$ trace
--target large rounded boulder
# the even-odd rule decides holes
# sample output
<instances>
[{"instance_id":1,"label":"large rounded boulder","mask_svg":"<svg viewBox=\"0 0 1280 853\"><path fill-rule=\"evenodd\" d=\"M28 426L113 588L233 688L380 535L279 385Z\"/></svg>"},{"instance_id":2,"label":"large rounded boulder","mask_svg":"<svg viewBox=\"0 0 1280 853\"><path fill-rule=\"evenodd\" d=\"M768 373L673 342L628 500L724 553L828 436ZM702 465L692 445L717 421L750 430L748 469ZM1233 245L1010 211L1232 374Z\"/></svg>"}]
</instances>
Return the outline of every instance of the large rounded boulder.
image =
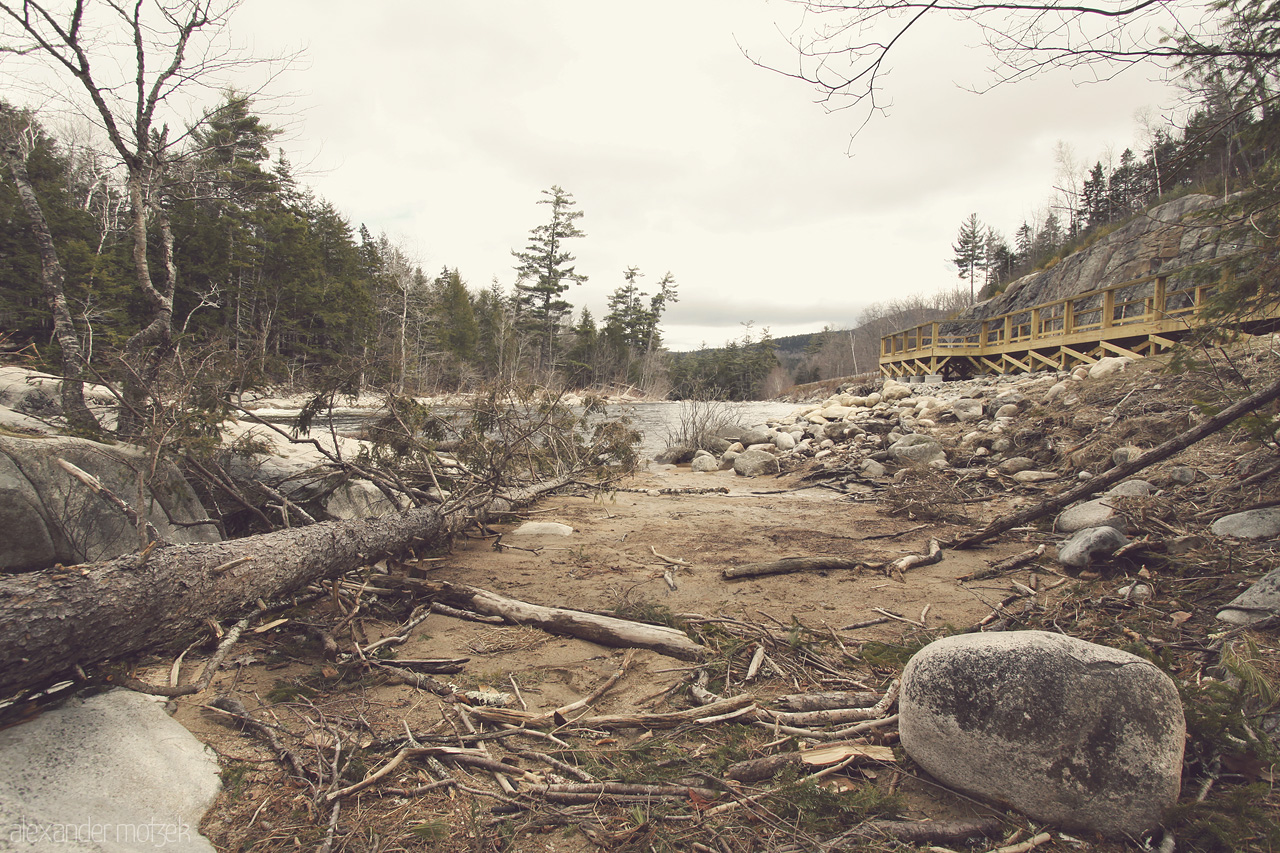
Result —
<instances>
[{"instance_id":1,"label":"large rounded boulder","mask_svg":"<svg viewBox=\"0 0 1280 853\"><path fill-rule=\"evenodd\" d=\"M1117 836L1138 835L1156 827L1179 793L1186 724L1175 684L1152 663L1130 654L1063 635L1037 631L958 635L929 644L912 658L903 674L900 701L900 739L909 756L943 784L1067 829Z\"/></svg>"}]
</instances>

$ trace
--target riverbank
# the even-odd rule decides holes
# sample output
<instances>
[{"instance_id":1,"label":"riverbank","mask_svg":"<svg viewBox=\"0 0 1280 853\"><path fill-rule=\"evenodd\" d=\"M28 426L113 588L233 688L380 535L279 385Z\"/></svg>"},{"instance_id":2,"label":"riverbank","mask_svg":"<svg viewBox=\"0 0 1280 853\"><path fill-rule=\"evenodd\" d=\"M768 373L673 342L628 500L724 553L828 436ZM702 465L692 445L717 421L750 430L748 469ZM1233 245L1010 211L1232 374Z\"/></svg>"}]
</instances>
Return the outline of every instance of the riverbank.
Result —
<instances>
[{"instance_id":1,"label":"riverbank","mask_svg":"<svg viewBox=\"0 0 1280 853\"><path fill-rule=\"evenodd\" d=\"M988 378L930 388L885 383L869 394L838 394L787 413L701 467L657 464L606 487L568 490L436 549L378 562L313 590L320 599L251 622L204 692L172 702L176 719L219 753L226 787L202 827L221 849L497 849L517 851L813 849L848 828L891 815L897 831L982 825L993 849L1048 829L1036 850L1119 852L1129 844L1069 833L951 794L899 747L894 685L913 653L939 637L1043 631L1075 637L1156 660L1182 691L1188 724L1183 803L1170 819L1182 850L1226 849L1196 845L1212 831L1234 850L1271 850L1276 813L1271 739L1280 726L1271 697L1280 669L1273 622L1228 629L1216 616L1232 598L1280 565L1274 534L1253 540L1217 532L1217 519L1279 500L1275 448L1259 427L1269 409L1142 473L1148 487L1103 499L1101 525L1129 538L1075 566L1062 561L1063 516L1036 516L975 550L951 545L983 525L1106 472L1194 424L1232 392L1214 370L1170 372L1158 365L1111 362L1094 373ZM521 615L476 622L437 607L459 590L482 590L485 597L672 626L701 649L699 661L615 645ZM741 764L792 755L807 745L844 765L799 785L794 768L740 783ZM131 672L154 684L191 683L208 660L194 651L141 660ZM836 709L855 726L777 716L835 690L862 704ZM1275 356L1264 346L1232 362L1258 385L1276 375ZM746 451L774 458L781 475L748 477L724 466ZM799 557L809 561L793 573L727 578L745 567ZM895 850L896 841L860 838L856 849ZM930 844L957 850L960 836L933 835ZM226 716L228 708L254 721L246 727Z\"/></svg>"},{"instance_id":2,"label":"riverbank","mask_svg":"<svg viewBox=\"0 0 1280 853\"><path fill-rule=\"evenodd\" d=\"M820 426L830 447L806 432L807 454L775 448L786 472L776 477L746 478L717 467L697 474L687 465L655 465L607 490L561 494L444 552L386 569L427 582L482 588L512 599L678 625L708 649L708 660L691 664L646 651L631 653L527 627L473 623L435 612L406 632L413 596L371 594L343 648L407 634L396 660L468 659L448 680L462 693L501 694L512 714L551 714L589 696L589 703L535 733L489 727L490 742L460 734L489 713L440 700L375 668L316 663L306 638L282 626L257 639L246 664L218 677L241 695L263 696L258 713L273 713L300 744L321 731L370 729L371 773L391 755L383 744L407 728L424 745L440 733L470 747L479 743L513 769L515 793L476 775L455 786L460 771L427 766L354 796L337 824L348 839L362 831L408 847L428 835L440 850L627 850L802 849L877 814L944 827L995 817L998 829L990 849L1033 836L1042 851L1132 850L1128 843L1062 833L947 792L902 754L893 723L855 738L867 748L893 749L793 796L786 776L745 788L718 783L735 764L822 742L760 723L710 722L677 726L607 723L696 708L703 688L775 709L791 694L844 690L885 697L911 654L933 639L957 633L1031 629L1071 635L1158 659L1184 689L1190 721L1184 798L1197 796L1207 772L1218 773L1202 804L1181 813L1172 827L1189 850L1200 850L1207 825L1218 825L1235 850L1269 850L1264 829L1280 810L1274 793L1245 787L1271 776L1262 751L1248 752L1251 770L1222 776L1223 747L1212 731L1237 731L1243 707L1255 731L1269 731L1277 721L1251 692L1232 693L1219 662L1227 652L1265 683L1280 674L1272 627L1236 633L1224 643L1216 613L1236 594L1280 563L1269 540L1252 543L1210 535L1212 519L1275 496L1267 445L1237 427L1144 474L1166 490L1114 500L1137 547L1095 557L1083 570L1059 564L1053 515L1009 531L981 550L955 551L944 544L1112 466L1117 449L1151 447L1197 418L1187 401L1206 398L1207 377L1119 365L1112 375L981 380L927 389L896 399L825 400L817 410L774 425L772 435ZM285 850L287 838L323 841L325 817L275 793L286 780L265 749L191 704L181 706L178 718L237 762L239 787L211 812L204 829L221 845ZM614 783L704 785L674 804L651 789L642 802L597 792L579 807L538 799L539 785L572 781L566 770L539 763L537 752ZM832 568L727 581L724 571L790 557L827 558ZM944 542L941 561L894 573L888 567L904 557L927 554L933 541ZM926 460L894 455L893 448L908 434L931 436ZM768 796L738 811L718 812L727 799L761 796ZM862 839L858 849L899 850L894 841ZM535 536L516 533L527 520L545 524ZM314 619L339 621L348 603ZM997 567L1012 554L1025 558L1011 569ZM364 585L386 588L375 571Z\"/></svg>"},{"instance_id":3,"label":"riverbank","mask_svg":"<svg viewBox=\"0 0 1280 853\"><path fill-rule=\"evenodd\" d=\"M724 633L726 659L709 667L727 694L747 690L760 699L804 689L883 689L892 676L883 665L921 630L975 624L1005 592L1000 583L963 587L956 580L1026 546L1014 541L986 551L958 553L897 579L879 571L837 571L730 581L723 578L725 568L795 555L822 554L875 562L924 552L930 537L952 535L959 529L886 517L871 504L855 503L828 489L807 487L797 477L746 479L730 471L696 475L686 467L664 467L629 478L612 491L554 495L538 503L536 508L491 529L502 537L497 551L494 537L457 539L449 552L408 566L408 572L427 581L480 587L522 601L656 620L725 619L728 632L747 624L762 635L816 649L810 665L796 668L782 649L758 677L746 679L752 640ZM512 707L547 713L589 695L618 668L625 654L582 639L550 635L534 629L469 622L438 613L427 616L396 651L395 659L468 659L462 672L447 678L461 689L507 693ZM263 698L262 706L285 699L284 725L291 731L367 724L381 737L440 729L442 705L416 687L358 676L350 667L306 664L297 633L284 626L253 639L241 658L248 662L219 676L212 690ZM176 718L225 756L234 756L238 785L219 800L203 830L223 850L254 843L273 850L272 839L315 832L293 799L278 795L283 781L265 749L202 710L206 699L179 700ZM360 800L358 824L376 829L387 844L412 844L416 825L442 826L435 850L460 850L522 826L520 816L492 823L486 803L440 791L409 798L374 795ZM653 652L639 651L618 683L588 707L591 714L649 713L681 707L694 667ZM722 727L668 734L631 730L586 739L563 733L573 747L570 753L535 738L519 738L519 748L551 751L567 760L630 764L639 750L707 752L724 749ZM971 813L959 798L943 797L906 778L896 788L917 817ZM587 835L518 831L504 849L578 851L599 849ZM396 599L368 599L369 618L357 620L359 643L372 643L397 632L394 620L376 617ZM853 651L881 643L888 657L878 665L840 658L833 636ZM572 529L531 535L516 533L526 521ZM745 756L768 732L733 747ZM825 658L839 667L838 676L814 667ZM869 621L869 627L841 632L845 626ZM884 618L882 611L900 614L907 622ZM513 741L493 752L507 755Z\"/></svg>"}]
</instances>

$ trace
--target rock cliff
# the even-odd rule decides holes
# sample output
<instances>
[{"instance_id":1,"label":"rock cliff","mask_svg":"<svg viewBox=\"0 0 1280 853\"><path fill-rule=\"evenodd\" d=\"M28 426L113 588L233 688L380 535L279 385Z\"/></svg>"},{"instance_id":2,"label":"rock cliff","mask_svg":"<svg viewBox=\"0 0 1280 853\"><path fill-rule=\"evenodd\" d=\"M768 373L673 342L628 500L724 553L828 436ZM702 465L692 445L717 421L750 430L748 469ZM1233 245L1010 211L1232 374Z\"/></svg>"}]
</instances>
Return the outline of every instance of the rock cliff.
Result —
<instances>
[{"instance_id":1,"label":"rock cliff","mask_svg":"<svg viewBox=\"0 0 1280 853\"><path fill-rule=\"evenodd\" d=\"M1178 289L1177 274L1197 264L1235 253L1239 248L1202 214L1219 205L1218 197L1193 193L1136 215L1087 247L1068 256L1049 268L1029 274L1011 283L1003 293L975 305L960 316L958 320L977 320L1021 310L1160 273L1171 274L1170 290Z\"/></svg>"}]
</instances>

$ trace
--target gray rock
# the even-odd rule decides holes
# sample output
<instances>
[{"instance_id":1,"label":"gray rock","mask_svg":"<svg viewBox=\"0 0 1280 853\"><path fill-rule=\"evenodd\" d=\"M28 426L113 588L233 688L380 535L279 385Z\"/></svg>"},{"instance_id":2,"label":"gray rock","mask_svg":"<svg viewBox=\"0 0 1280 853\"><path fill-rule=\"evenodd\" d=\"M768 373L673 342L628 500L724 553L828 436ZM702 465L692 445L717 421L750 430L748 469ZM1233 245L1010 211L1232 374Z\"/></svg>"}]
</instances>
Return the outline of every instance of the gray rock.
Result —
<instances>
[{"instance_id":1,"label":"gray rock","mask_svg":"<svg viewBox=\"0 0 1280 853\"><path fill-rule=\"evenodd\" d=\"M676 465L690 461L697 449L688 445L676 445L668 447L656 454L653 458L654 462L661 465Z\"/></svg>"},{"instance_id":2,"label":"gray rock","mask_svg":"<svg viewBox=\"0 0 1280 853\"><path fill-rule=\"evenodd\" d=\"M693 472L698 473L706 473L718 470L720 466L719 460L715 457L709 454L704 454L695 457L692 461L691 467Z\"/></svg>"},{"instance_id":3,"label":"gray rock","mask_svg":"<svg viewBox=\"0 0 1280 853\"><path fill-rule=\"evenodd\" d=\"M984 414L984 408L982 400L965 398L954 401L951 406L951 413L962 423L980 420Z\"/></svg>"},{"instance_id":4,"label":"gray rock","mask_svg":"<svg viewBox=\"0 0 1280 853\"><path fill-rule=\"evenodd\" d=\"M195 523L209 518L187 482L172 464L160 463L138 507L139 474L150 470L152 461L143 450L127 445L106 445L71 437L20 438L0 436L0 522L6 535L0 538L0 568L25 569L101 560L140 550L140 540L132 522L57 463L61 459L97 478L108 490L125 500L153 524L163 539L174 544L221 541L216 525Z\"/></svg>"},{"instance_id":5,"label":"gray rock","mask_svg":"<svg viewBox=\"0 0 1280 853\"><path fill-rule=\"evenodd\" d=\"M62 415L61 394L61 377L42 373L11 365L0 365L0 406L21 414L32 415L42 418L53 418ZM110 419L109 410L115 408L116 400L107 387L87 383L82 387L85 400L101 421ZM48 426L36 420L40 432L49 432Z\"/></svg>"},{"instance_id":6,"label":"gray rock","mask_svg":"<svg viewBox=\"0 0 1280 853\"><path fill-rule=\"evenodd\" d=\"M709 436L703 438L701 443L704 450L717 454L722 453L728 449L732 444L728 439L718 436Z\"/></svg>"},{"instance_id":7,"label":"gray rock","mask_svg":"<svg viewBox=\"0 0 1280 853\"><path fill-rule=\"evenodd\" d=\"M1117 597L1126 600L1136 602L1145 602L1151 599L1153 592L1152 588L1148 584L1140 583L1132 583L1119 588L1116 592Z\"/></svg>"},{"instance_id":8,"label":"gray rock","mask_svg":"<svg viewBox=\"0 0 1280 853\"><path fill-rule=\"evenodd\" d=\"M213 853L214 847L198 833L198 824L220 789L217 760L194 736L165 713L162 705L149 697L121 689L84 699L75 699L28 722L0 732L0 825L11 850L135 853L147 850Z\"/></svg>"},{"instance_id":9,"label":"gray rock","mask_svg":"<svg viewBox=\"0 0 1280 853\"><path fill-rule=\"evenodd\" d=\"M1124 496L1144 496L1152 494L1156 490L1154 485L1147 481L1139 479L1130 479L1117 484L1105 492L1105 495Z\"/></svg>"},{"instance_id":10,"label":"gray rock","mask_svg":"<svg viewBox=\"0 0 1280 853\"><path fill-rule=\"evenodd\" d=\"M911 758L943 784L1073 831L1098 832L1109 836L1138 835L1157 826L1179 794L1186 727L1181 704L1173 681L1151 663L1130 654L1062 635L1036 631L956 635L930 644L912 658L902 676L899 726L902 744Z\"/></svg>"},{"instance_id":11,"label":"gray rock","mask_svg":"<svg viewBox=\"0 0 1280 853\"><path fill-rule=\"evenodd\" d=\"M1234 599L1216 615L1219 620L1236 625L1248 625L1275 615L1280 615L1280 569L1273 569Z\"/></svg>"},{"instance_id":12,"label":"gray rock","mask_svg":"<svg viewBox=\"0 0 1280 853\"><path fill-rule=\"evenodd\" d=\"M1058 549L1058 560L1060 564L1073 568L1087 568L1096 557L1109 555L1119 548L1129 543L1129 539L1121 532L1110 526L1084 528L1078 531Z\"/></svg>"},{"instance_id":13,"label":"gray rock","mask_svg":"<svg viewBox=\"0 0 1280 853\"><path fill-rule=\"evenodd\" d=\"M1113 465L1120 465L1137 458L1142 455L1143 449L1129 445L1115 448L1112 453L1112 459Z\"/></svg>"},{"instance_id":14,"label":"gray rock","mask_svg":"<svg viewBox=\"0 0 1280 853\"><path fill-rule=\"evenodd\" d=\"M1019 472L1033 469L1036 464L1031 458L1023 456L1017 456L1005 460L998 465L997 469L1000 473L1011 476Z\"/></svg>"},{"instance_id":15,"label":"gray rock","mask_svg":"<svg viewBox=\"0 0 1280 853\"><path fill-rule=\"evenodd\" d=\"M778 460L773 454L763 450L747 450L735 458L733 462L733 469L737 475L751 477L779 473L780 467Z\"/></svg>"},{"instance_id":16,"label":"gray rock","mask_svg":"<svg viewBox=\"0 0 1280 853\"><path fill-rule=\"evenodd\" d=\"M1030 469L1016 472L1011 478L1020 483L1031 484L1045 482L1057 479L1059 474L1052 472Z\"/></svg>"},{"instance_id":17,"label":"gray rock","mask_svg":"<svg viewBox=\"0 0 1280 853\"><path fill-rule=\"evenodd\" d=\"M863 460L858 467L862 475L871 478L878 478L884 476L886 472L885 466L873 459L868 458Z\"/></svg>"},{"instance_id":18,"label":"gray rock","mask_svg":"<svg viewBox=\"0 0 1280 853\"><path fill-rule=\"evenodd\" d=\"M1068 381L1060 381L1048 389L1043 399L1044 404L1050 404L1063 397L1070 387Z\"/></svg>"},{"instance_id":19,"label":"gray rock","mask_svg":"<svg viewBox=\"0 0 1280 853\"><path fill-rule=\"evenodd\" d=\"M1016 416L1019 412L1019 407L1014 404L1007 404L1000 406L994 413L995 418L1011 418Z\"/></svg>"},{"instance_id":20,"label":"gray rock","mask_svg":"<svg viewBox=\"0 0 1280 853\"><path fill-rule=\"evenodd\" d=\"M1102 497L1074 505L1061 512L1055 521L1055 529L1060 532L1071 533L1088 528L1110 526L1122 531L1127 529L1127 520L1117 512L1109 498Z\"/></svg>"},{"instance_id":21,"label":"gray rock","mask_svg":"<svg viewBox=\"0 0 1280 853\"><path fill-rule=\"evenodd\" d=\"M1121 356L1103 357L1088 368L1088 377L1094 379L1103 378L1124 370L1133 362L1132 358Z\"/></svg>"},{"instance_id":22,"label":"gray rock","mask_svg":"<svg viewBox=\"0 0 1280 853\"><path fill-rule=\"evenodd\" d=\"M745 447L751 447L752 445L771 444L772 434L766 427L761 426L739 429L736 439L739 442Z\"/></svg>"},{"instance_id":23,"label":"gray rock","mask_svg":"<svg viewBox=\"0 0 1280 853\"><path fill-rule=\"evenodd\" d=\"M926 464L939 460L945 461L946 454L938 440L930 436L919 434L910 434L895 442L888 448L890 458L899 464Z\"/></svg>"},{"instance_id":24,"label":"gray rock","mask_svg":"<svg viewBox=\"0 0 1280 853\"><path fill-rule=\"evenodd\" d=\"M996 395L995 402L997 406L1010 405L1014 405L1020 408L1026 404L1026 396L1016 388L1012 388L1001 391Z\"/></svg>"},{"instance_id":25,"label":"gray rock","mask_svg":"<svg viewBox=\"0 0 1280 853\"><path fill-rule=\"evenodd\" d=\"M525 522L514 530L509 532L507 536L548 536L567 537L573 535L574 529L569 525L553 522Z\"/></svg>"},{"instance_id":26,"label":"gray rock","mask_svg":"<svg viewBox=\"0 0 1280 853\"><path fill-rule=\"evenodd\" d=\"M1194 469L1184 465L1178 465L1170 467L1164 475L1168 485L1177 486L1185 486L1193 484L1197 478L1197 473Z\"/></svg>"},{"instance_id":27,"label":"gray rock","mask_svg":"<svg viewBox=\"0 0 1280 853\"><path fill-rule=\"evenodd\" d=\"M778 432L773 437L773 443L776 448L781 451L789 451L794 449L796 445L795 438L786 432Z\"/></svg>"},{"instance_id":28,"label":"gray rock","mask_svg":"<svg viewBox=\"0 0 1280 853\"><path fill-rule=\"evenodd\" d=\"M1210 528L1212 533L1218 536L1228 536L1242 539L1255 540L1272 539L1280 535L1280 506L1246 511L1221 517L1213 522Z\"/></svg>"},{"instance_id":29,"label":"gray rock","mask_svg":"<svg viewBox=\"0 0 1280 853\"><path fill-rule=\"evenodd\" d=\"M365 480L349 480L330 493L325 505L325 510L332 518L340 520L374 517L398 512L399 508L373 483Z\"/></svg>"},{"instance_id":30,"label":"gray rock","mask_svg":"<svg viewBox=\"0 0 1280 853\"><path fill-rule=\"evenodd\" d=\"M862 427L850 422L835 424L831 424L824 427L822 433L825 438L839 441L867 433Z\"/></svg>"}]
</instances>

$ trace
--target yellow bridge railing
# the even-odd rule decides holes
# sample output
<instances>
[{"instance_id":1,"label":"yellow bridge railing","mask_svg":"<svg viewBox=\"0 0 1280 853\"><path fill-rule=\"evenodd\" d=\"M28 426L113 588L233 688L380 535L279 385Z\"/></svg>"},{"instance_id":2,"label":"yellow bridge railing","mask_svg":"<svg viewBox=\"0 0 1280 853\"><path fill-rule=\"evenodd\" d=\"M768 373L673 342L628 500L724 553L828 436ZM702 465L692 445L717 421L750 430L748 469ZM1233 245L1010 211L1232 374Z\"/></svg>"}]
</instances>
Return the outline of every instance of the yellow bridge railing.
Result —
<instances>
[{"instance_id":1,"label":"yellow bridge railing","mask_svg":"<svg viewBox=\"0 0 1280 853\"><path fill-rule=\"evenodd\" d=\"M879 361L882 375L895 377L927 374L1028 372L1047 368L1068 369L1078 364L1089 364L1108 354L1140 358L1168 349L1185 333L1204 324L1203 309L1216 283L1201 283L1190 269L1184 268L1168 275L1154 275L983 319L934 321L883 336Z\"/></svg>"}]
</instances>

